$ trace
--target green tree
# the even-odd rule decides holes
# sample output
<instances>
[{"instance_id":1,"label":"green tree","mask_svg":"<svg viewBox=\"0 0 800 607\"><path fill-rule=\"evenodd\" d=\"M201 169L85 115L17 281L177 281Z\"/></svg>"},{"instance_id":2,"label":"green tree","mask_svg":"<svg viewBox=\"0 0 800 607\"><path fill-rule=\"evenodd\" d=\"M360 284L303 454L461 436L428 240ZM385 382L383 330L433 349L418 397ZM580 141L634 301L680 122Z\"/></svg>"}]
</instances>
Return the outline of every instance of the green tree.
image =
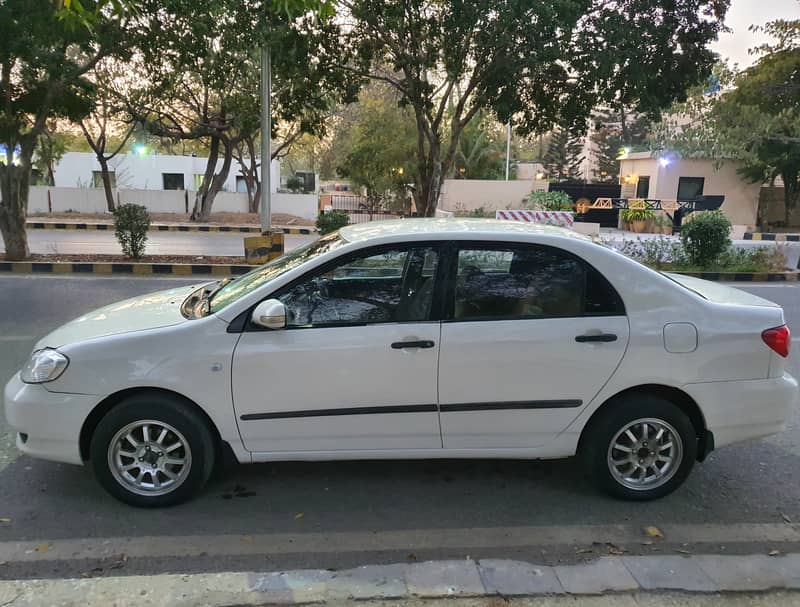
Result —
<instances>
[{"instance_id":1,"label":"green tree","mask_svg":"<svg viewBox=\"0 0 800 607\"><path fill-rule=\"evenodd\" d=\"M208 220L214 200L229 175L234 157L243 158L248 153L246 176L253 178L260 164L250 152L260 136L260 46L269 45L272 50L273 88L273 137L286 136L272 151L273 159L301 134L322 132L330 108L336 100L353 96L358 83L335 68L328 56L315 53L322 43L331 48L336 30L317 17L330 11L328 2L294 0L290 3L246 2L239 0L141 0L147 16L141 63L149 86L131 99L130 106L149 131L159 136L177 140L202 140L208 142L208 158L203 178L196 195L192 218L201 221ZM258 199L260 182L250 184L251 202Z\"/></svg>"},{"instance_id":2,"label":"green tree","mask_svg":"<svg viewBox=\"0 0 800 607\"><path fill-rule=\"evenodd\" d=\"M582 137L569 133L565 128L556 128L551 133L547 150L544 156L543 164L546 168L550 178L559 181L580 181L584 178L581 168L584 158L583 154L584 142Z\"/></svg>"},{"instance_id":3,"label":"green tree","mask_svg":"<svg viewBox=\"0 0 800 607\"><path fill-rule=\"evenodd\" d=\"M617 183L619 176L619 160L621 155L626 148L633 151L640 151L647 148L651 122L647 115L627 110L622 107L615 110L607 109L601 110L594 118L595 128L590 138L597 161L593 173L596 181L607 183Z\"/></svg>"},{"instance_id":4,"label":"green tree","mask_svg":"<svg viewBox=\"0 0 800 607\"><path fill-rule=\"evenodd\" d=\"M784 225L788 225L793 211L800 200L800 21L777 20L759 29L777 40L753 50L761 56L753 66L737 74L721 65L716 71L713 89L720 88L720 92L697 89L687 103L677 107L676 111L682 120L668 121L660 126L658 145L664 149L675 150L685 157L713 158L720 164L731 159L744 162L739 174L754 183L771 183L780 177L784 184Z\"/></svg>"},{"instance_id":5,"label":"green tree","mask_svg":"<svg viewBox=\"0 0 800 607\"><path fill-rule=\"evenodd\" d=\"M451 174L454 178L471 179L503 179L505 172L506 138L506 129L485 114L481 113L465 127L457 143Z\"/></svg>"},{"instance_id":6,"label":"green tree","mask_svg":"<svg viewBox=\"0 0 800 607\"><path fill-rule=\"evenodd\" d=\"M33 158L33 169L39 177L42 184L49 186L55 186L55 165L60 161L67 149L69 138L59 127L58 120L50 119L38 140Z\"/></svg>"},{"instance_id":7,"label":"green tree","mask_svg":"<svg viewBox=\"0 0 800 607\"><path fill-rule=\"evenodd\" d=\"M387 207L399 210L407 210L408 191L407 186L408 175L413 166L412 162L415 139L413 118L407 108L399 106L400 97L395 90L384 83L375 83L363 90L358 104L352 105L345 123L339 126L336 147L343 152L336 170L337 174L350 180L352 184L365 192L367 200L367 212L371 214L380 208Z\"/></svg>"},{"instance_id":8,"label":"green tree","mask_svg":"<svg viewBox=\"0 0 800 607\"><path fill-rule=\"evenodd\" d=\"M501 124L513 119L519 134L548 130L554 123L571 129L582 125L596 104L616 102L654 114L685 94L686 87L708 74L715 55L705 46L717 38L729 0L553 0L549 2L508 2L504 0L410 0L393 4L378 0L341 0L341 42L354 50L358 61L350 69L394 86L414 114L417 136L414 196L421 215L433 215L444 178L451 170L461 134L482 109L495 116Z\"/></svg>"},{"instance_id":9,"label":"green tree","mask_svg":"<svg viewBox=\"0 0 800 607\"><path fill-rule=\"evenodd\" d=\"M25 228L33 155L49 120L60 118L78 121L90 111L93 89L86 75L102 58L109 56L125 56L129 50L128 41L132 22L128 3L121 0L82 0L62 3L50 0L6 0L0 3L0 149L6 150L5 158L0 158L0 228L5 244L7 260L25 259L29 253Z\"/></svg>"}]
</instances>

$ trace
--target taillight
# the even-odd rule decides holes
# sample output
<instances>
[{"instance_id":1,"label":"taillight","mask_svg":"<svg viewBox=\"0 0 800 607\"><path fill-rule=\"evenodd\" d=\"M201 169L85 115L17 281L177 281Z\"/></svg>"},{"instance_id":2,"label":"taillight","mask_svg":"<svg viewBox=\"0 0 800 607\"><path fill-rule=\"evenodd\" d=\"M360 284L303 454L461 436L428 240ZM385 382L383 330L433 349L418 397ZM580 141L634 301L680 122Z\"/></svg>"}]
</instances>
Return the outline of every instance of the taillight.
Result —
<instances>
[{"instance_id":1,"label":"taillight","mask_svg":"<svg viewBox=\"0 0 800 607\"><path fill-rule=\"evenodd\" d=\"M782 357L788 357L790 348L791 340L790 331L787 325L781 325L783 326L768 329L762 332L762 338L766 345Z\"/></svg>"}]
</instances>

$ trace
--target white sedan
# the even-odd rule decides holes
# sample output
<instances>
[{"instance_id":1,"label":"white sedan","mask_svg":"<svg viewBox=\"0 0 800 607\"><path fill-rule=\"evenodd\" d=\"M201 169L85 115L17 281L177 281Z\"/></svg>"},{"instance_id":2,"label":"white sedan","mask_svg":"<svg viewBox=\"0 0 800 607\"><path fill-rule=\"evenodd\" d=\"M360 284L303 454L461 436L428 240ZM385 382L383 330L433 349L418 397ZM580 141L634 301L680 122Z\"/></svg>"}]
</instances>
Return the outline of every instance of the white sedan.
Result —
<instances>
[{"instance_id":1,"label":"white sedan","mask_svg":"<svg viewBox=\"0 0 800 607\"><path fill-rule=\"evenodd\" d=\"M657 273L587 238L559 228L486 220L430 219L371 223L347 227L236 279L154 293L101 308L64 325L39 341L28 363L5 387L5 409L21 451L31 456L75 464L90 463L102 485L117 498L140 507L176 504L201 490L222 452L232 452L239 462L396 458L559 458L578 454L587 472L601 488L623 498L642 500L660 497L676 489L713 448L782 431L799 386L784 370L791 340L781 307L761 298L711 282Z\"/></svg>"}]
</instances>

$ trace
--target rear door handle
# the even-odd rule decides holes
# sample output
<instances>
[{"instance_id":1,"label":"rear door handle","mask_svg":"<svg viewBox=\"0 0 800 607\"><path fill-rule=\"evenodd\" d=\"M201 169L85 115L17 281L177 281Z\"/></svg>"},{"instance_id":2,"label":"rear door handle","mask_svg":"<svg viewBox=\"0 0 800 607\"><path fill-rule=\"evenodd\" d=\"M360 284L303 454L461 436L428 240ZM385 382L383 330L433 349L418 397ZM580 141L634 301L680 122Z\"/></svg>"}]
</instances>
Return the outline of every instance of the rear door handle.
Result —
<instances>
[{"instance_id":1,"label":"rear door handle","mask_svg":"<svg viewBox=\"0 0 800 607\"><path fill-rule=\"evenodd\" d=\"M580 335L575 337L575 341L580 343L593 342L615 342L618 338L616 334L601 333L603 334L592 334Z\"/></svg>"},{"instance_id":2,"label":"rear door handle","mask_svg":"<svg viewBox=\"0 0 800 607\"><path fill-rule=\"evenodd\" d=\"M435 347L434 341L428 340L417 340L415 341L409 341L395 342L390 345L392 349L419 348L426 349Z\"/></svg>"}]
</instances>

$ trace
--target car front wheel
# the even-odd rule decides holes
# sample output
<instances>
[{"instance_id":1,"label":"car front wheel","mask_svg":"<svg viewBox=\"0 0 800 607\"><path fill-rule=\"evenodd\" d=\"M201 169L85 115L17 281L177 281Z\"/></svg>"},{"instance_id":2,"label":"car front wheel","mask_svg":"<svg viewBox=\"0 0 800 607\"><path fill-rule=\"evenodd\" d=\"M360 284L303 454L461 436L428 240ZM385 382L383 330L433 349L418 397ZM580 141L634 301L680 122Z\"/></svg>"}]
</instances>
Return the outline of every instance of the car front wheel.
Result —
<instances>
[{"instance_id":1,"label":"car front wheel","mask_svg":"<svg viewBox=\"0 0 800 607\"><path fill-rule=\"evenodd\" d=\"M697 454L697 436L691 420L673 403L655 396L639 394L626 396L609 405L587 431L581 454L585 469L600 488L617 497L640 501L654 499L667 495L679 487L691 471Z\"/></svg>"},{"instance_id":2,"label":"car front wheel","mask_svg":"<svg viewBox=\"0 0 800 607\"><path fill-rule=\"evenodd\" d=\"M109 411L101 420L92 437L90 451L92 465L99 481L108 492L125 503L142 507L159 507L173 505L188 499L204 486L213 468L214 458L214 445L212 436L206 423L194 410L176 398L156 393L141 393L125 399Z\"/></svg>"}]
</instances>

